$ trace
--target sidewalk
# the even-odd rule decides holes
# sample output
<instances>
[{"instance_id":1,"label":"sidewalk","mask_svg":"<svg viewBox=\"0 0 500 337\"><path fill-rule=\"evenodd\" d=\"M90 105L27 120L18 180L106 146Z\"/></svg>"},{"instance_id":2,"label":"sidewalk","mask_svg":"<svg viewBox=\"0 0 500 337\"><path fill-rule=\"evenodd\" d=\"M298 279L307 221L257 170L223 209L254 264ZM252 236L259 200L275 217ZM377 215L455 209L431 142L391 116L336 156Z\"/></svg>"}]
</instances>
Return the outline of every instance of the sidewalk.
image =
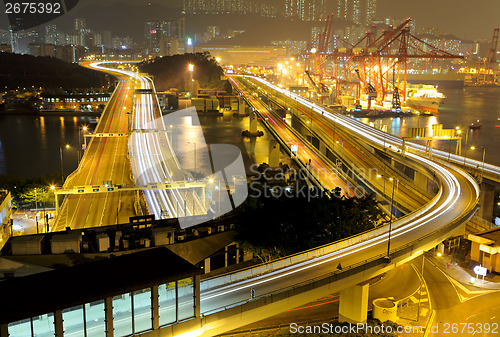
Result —
<instances>
[{"instance_id":1,"label":"sidewalk","mask_svg":"<svg viewBox=\"0 0 500 337\"><path fill-rule=\"evenodd\" d=\"M480 264L478 263L471 263L467 266L464 266L455 261L452 256L446 255L438 256L428 252L425 257L450 277L468 286L486 289L500 289L500 275L492 273L488 273L484 280L480 276L474 283L470 282L472 278L476 279L476 275L472 269L475 266Z\"/></svg>"}]
</instances>

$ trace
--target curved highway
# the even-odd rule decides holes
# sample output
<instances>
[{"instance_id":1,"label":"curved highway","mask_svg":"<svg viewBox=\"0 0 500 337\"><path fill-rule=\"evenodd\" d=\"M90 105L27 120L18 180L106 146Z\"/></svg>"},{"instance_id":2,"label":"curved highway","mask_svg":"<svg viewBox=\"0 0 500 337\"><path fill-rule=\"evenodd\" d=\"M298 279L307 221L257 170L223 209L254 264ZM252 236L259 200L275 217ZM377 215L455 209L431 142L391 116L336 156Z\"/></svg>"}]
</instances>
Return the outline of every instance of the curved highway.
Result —
<instances>
[{"instance_id":1,"label":"curved highway","mask_svg":"<svg viewBox=\"0 0 500 337\"><path fill-rule=\"evenodd\" d=\"M384 227L332 244L266 264L228 274L206 279L201 282L201 312L205 315L247 302L250 298L250 289L254 288L257 299L282 292L315 279L320 279L335 272L337 276L336 281L327 286L330 293L337 291L349 285L343 279L344 272L351 282L359 283L373 276L373 273L346 274L354 267L368 265L369 261L387 256L389 229ZM434 243L426 239L435 234L439 240L454 231L459 224L469 219L476 208L479 196L478 184L463 170L438 160L434 161L409 151L406 156L427 169L432 170L441 187L437 195L426 206L393 223L390 242L390 253L394 260L380 268L381 272L396 265L398 253L407 248L411 249L409 254L411 258L421 254L423 250L431 248ZM316 118L316 114L329 118L353 135L374 146L386 148L396 154L403 141L342 115L334 114L298 96L293 98L314 111L312 118ZM230 324L208 327L204 329L208 334L225 331L243 323L234 318ZM278 309L283 311L297 305L308 301L308 297L284 303ZM251 79L284 94L284 90L274 86L257 77ZM276 313L275 309L261 314L260 318ZM153 101L140 103L151 106ZM336 269L340 262L342 270Z\"/></svg>"},{"instance_id":2,"label":"curved highway","mask_svg":"<svg viewBox=\"0 0 500 337\"><path fill-rule=\"evenodd\" d=\"M389 229L385 227L352 238L291 257L285 258L265 265L207 279L201 282L201 312L207 314L229 307L247 302L250 296L250 288L254 289L257 297L275 294L336 272L340 275L354 266L361 266L374 259L387 256ZM412 258L419 255L425 250L430 248L434 245L425 239L434 233L453 232L460 223L468 220L475 211L479 196L479 188L475 180L462 170L446 163L433 161L413 153L406 153L408 157L434 172L441 187L437 195L424 207L395 222L392 227L390 248L391 256L408 247L412 249L410 254ZM384 145L384 136L381 132L344 116L333 114L311 103L313 111L334 120L344 128L348 128L360 138L371 144ZM385 145L397 153L396 147L403 142L399 139L386 139ZM354 282L359 283L372 276L360 273ZM340 280L338 286L330 285L330 291L334 292L343 289ZM283 91L260 79L252 78L277 91ZM389 263L386 267L391 268L397 265ZM343 272L337 269L340 262ZM307 101L303 100L302 104L311 104ZM287 310L286 304L282 309Z\"/></svg>"}]
</instances>

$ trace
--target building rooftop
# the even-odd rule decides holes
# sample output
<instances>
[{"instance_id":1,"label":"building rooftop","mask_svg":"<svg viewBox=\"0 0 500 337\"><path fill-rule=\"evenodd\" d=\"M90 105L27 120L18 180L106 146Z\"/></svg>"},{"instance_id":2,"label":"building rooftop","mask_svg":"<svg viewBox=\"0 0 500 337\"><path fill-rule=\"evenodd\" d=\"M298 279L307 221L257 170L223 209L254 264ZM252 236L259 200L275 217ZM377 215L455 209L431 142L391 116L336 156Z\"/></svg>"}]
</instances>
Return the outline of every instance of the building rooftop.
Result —
<instances>
[{"instance_id":1,"label":"building rooftop","mask_svg":"<svg viewBox=\"0 0 500 337\"><path fill-rule=\"evenodd\" d=\"M0 306L0 324L11 322L63 309L149 287L201 274L202 270L196 267L164 247L160 247L104 259L57 270L49 271L17 278L0 281L0 294L2 294L2 306ZM79 255L75 254L75 258Z\"/></svg>"}]
</instances>

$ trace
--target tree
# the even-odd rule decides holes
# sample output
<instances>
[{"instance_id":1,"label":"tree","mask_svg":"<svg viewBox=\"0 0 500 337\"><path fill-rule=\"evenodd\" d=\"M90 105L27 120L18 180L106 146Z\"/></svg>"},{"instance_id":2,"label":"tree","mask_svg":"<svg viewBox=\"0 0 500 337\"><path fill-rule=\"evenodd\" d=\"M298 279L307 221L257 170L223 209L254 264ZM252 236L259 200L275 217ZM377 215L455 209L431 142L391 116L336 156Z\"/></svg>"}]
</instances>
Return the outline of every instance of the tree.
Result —
<instances>
[{"instance_id":1,"label":"tree","mask_svg":"<svg viewBox=\"0 0 500 337\"><path fill-rule=\"evenodd\" d=\"M292 197L286 194L279 196L271 196L263 189L260 197L248 199L241 207L242 212L236 223L237 234L235 238L242 246L257 255L261 261L265 262L278 257L292 254L336 241L365 231L374 228L382 216L382 211L378 208L373 196L365 196L361 198L339 198L323 194L316 197L311 197L313 191L308 191L309 194L301 194L297 193Z\"/></svg>"}]
</instances>

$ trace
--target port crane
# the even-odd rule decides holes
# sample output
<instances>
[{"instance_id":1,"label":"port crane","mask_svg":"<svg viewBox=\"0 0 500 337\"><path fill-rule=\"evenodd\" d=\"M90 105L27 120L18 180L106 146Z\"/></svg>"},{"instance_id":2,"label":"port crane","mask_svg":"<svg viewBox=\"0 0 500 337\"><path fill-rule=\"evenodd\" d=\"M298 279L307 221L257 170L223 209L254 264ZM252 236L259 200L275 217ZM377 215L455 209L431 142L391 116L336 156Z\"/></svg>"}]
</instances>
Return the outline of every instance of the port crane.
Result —
<instances>
[{"instance_id":1,"label":"port crane","mask_svg":"<svg viewBox=\"0 0 500 337\"><path fill-rule=\"evenodd\" d=\"M497 82L497 78L498 74L496 62L496 55L498 46L499 34L499 27L495 27L490 48L488 52L488 56L484 60L482 81L479 82L480 85L493 85Z\"/></svg>"},{"instance_id":2,"label":"port crane","mask_svg":"<svg viewBox=\"0 0 500 337\"><path fill-rule=\"evenodd\" d=\"M318 84L314 81L311 75L307 69L305 72L308 77L309 80L316 91L320 100L320 104L324 104L324 99L329 97L329 90L327 86L323 83L319 82Z\"/></svg>"}]
</instances>

